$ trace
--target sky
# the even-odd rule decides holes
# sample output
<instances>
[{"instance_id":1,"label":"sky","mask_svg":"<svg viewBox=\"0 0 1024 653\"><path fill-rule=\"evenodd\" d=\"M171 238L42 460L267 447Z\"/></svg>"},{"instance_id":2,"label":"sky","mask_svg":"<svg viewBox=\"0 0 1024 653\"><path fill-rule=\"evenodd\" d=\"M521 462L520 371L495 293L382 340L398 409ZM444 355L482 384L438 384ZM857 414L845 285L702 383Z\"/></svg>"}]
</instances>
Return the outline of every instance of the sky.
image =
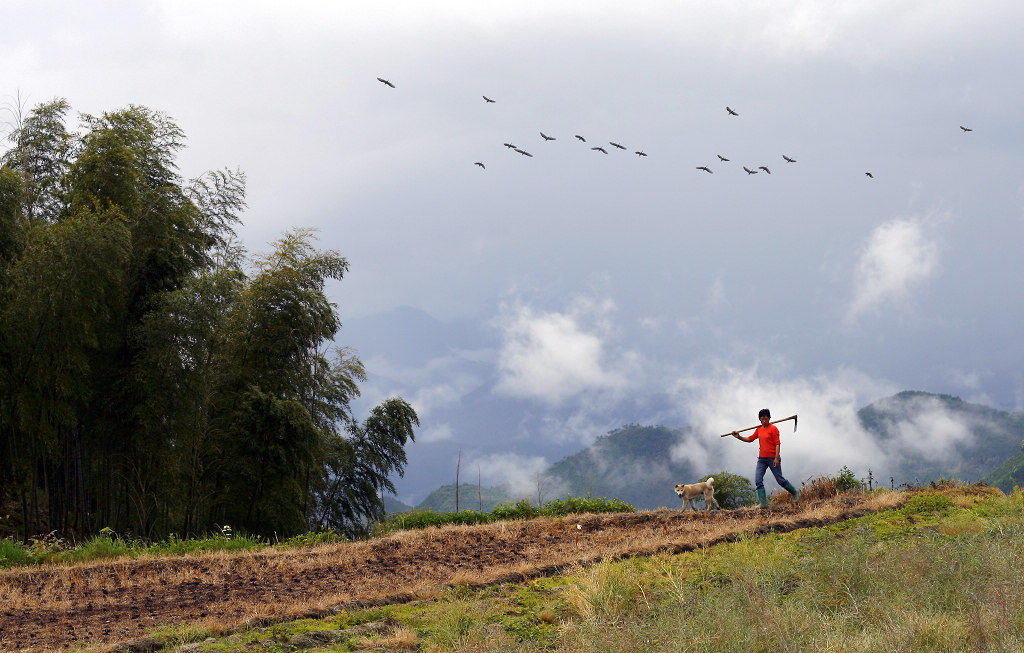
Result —
<instances>
[{"instance_id":1,"label":"sky","mask_svg":"<svg viewBox=\"0 0 1024 653\"><path fill-rule=\"evenodd\" d=\"M189 137L178 163L185 179L224 167L246 173L249 205L238 238L255 254L295 227L316 229L318 247L340 252L352 266L345 279L327 288L344 322L336 342L356 349L370 372L357 410L396 394L412 402L422 419L397 496L412 503L453 474L457 456L488 485L528 476L626 423L692 426L712 439L681 442L676 455L742 472L754 453L718 441L720 432L755 424L758 408L769 406L775 415L801 414L801 432L788 437L798 478L900 454L881 450L854 424L856 409L906 388L948 394L1005 410L1024 410L1020 241L1024 240L1024 91L1016 69L1024 58L1024 4L1008 1L728 1L322 2L147 1L51 2L8 2L0 32L0 100L8 107L66 98L77 116L141 105L169 114ZM934 415L906 428L906 446L948 451L965 432Z\"/></svg>"}]
</instances>

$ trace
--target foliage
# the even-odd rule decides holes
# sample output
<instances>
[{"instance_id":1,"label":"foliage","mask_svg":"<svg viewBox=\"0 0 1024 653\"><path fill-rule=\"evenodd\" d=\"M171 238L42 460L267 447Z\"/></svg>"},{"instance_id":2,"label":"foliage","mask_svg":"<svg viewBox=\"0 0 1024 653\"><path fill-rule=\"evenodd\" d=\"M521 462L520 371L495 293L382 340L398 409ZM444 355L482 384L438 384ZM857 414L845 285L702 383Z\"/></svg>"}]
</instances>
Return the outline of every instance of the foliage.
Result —
<instances>
[{"instance_id":1,"label":"foliage","mask_svg":"<svg viewBox=\"0 0 1024 653\"><path fill-rule=\"evenodd\" d=\"M333 344L341 319L324 291L327 283L342 279L349 263L338 252L317 250L310 230L290 230L265 254L250 257L232 241L245 203L245 177L240 171L218 170L186 182L176 168L186 135L168 115L138 106L81 118L81 131L67 129L68 102L57 99L15 116L10 148L0 159L0 504L14 500L21 508L22 538L48 531L86 538L104 525L147 541L179 542L228 522L259 540L302 533L322 525L350 534L382 515L381 491L394 490L389 477L404 472L406 447L419 418L402 398L389 398L360 423L350 410L366 372L356 356ZM124 540L98 536L86 546L98 556L115 553Z\"/></svg>"}]
</instances>

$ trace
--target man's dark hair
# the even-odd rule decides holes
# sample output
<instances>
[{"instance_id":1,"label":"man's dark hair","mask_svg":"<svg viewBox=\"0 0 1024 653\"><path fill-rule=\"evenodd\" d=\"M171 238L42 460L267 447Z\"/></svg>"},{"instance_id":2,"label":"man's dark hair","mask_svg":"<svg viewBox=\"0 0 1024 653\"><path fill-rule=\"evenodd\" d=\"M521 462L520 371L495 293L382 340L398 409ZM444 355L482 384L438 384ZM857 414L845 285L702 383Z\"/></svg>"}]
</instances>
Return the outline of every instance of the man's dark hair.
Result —
<instances>
[{"instance_id":1,"label":"man's dark hair","mask_svg":"<svg viewBox=\"0 0 1024 653\"><path fill-rule=\"evenodd\" d=\"M767 417L770 419L771 415L769 409L765 408L764 408L759 411L758 416L758 420L762 417Z\"/></svg>"}]
</instances>

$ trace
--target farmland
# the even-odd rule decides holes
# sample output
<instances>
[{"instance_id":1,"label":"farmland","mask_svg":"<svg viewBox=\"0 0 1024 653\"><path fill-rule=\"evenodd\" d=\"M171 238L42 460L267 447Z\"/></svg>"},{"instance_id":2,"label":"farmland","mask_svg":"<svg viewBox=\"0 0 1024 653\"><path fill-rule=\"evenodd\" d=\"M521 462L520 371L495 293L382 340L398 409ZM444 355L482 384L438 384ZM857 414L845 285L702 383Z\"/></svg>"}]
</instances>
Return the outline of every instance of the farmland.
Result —
<instances>
[{"instance_id":1,"label":"farmland","mask_svg":"<svg viewBox=\"0 0 1024 653\"><path fill-rule=\"evenodd\" d=\"M503 522L480 526L457 526L398 532L382 538L296 549L274 549L177 557L150 557L9 570L0 574L0 599L3 628L0 645L8 651L52 651L91 646L97 649L135 641L140 648L161 646L150 635L162 628L184 624L206 632L227 633L248 627L306 617L322 617L344 610L427 599L452 586L476 587L552 574L574 565L664 552L677 553L732 541L745 536L821 526L882 509L893 508L905 500L905 493L885 493L877 495L844 495L795 505L783 503L768 512L755 509L707 512L664 510L612 515L588 515Z\"/></svg>"}]
</instances>

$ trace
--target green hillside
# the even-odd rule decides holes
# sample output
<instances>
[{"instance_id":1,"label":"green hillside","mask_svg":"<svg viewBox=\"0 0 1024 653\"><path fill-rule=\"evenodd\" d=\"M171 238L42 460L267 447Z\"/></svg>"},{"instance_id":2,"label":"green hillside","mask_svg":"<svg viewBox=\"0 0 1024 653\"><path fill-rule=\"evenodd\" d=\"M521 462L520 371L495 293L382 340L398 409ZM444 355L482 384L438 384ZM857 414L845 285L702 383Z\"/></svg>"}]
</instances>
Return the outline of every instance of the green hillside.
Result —
<instances>
[{"instance_id":1,"label":"green hillside","mask_svg":"<svg viewBox=\"0 0 1024 653\"><path fill-rule=\"evenodd\" d=\"M998 488L1004 492L1009 493L1013 491L1015 487L1024 487L1024 443L1022 443L1020 450L1007 460L998 468L985 477L985 482L989 485Z\"/></svg>"}]
</instances>

